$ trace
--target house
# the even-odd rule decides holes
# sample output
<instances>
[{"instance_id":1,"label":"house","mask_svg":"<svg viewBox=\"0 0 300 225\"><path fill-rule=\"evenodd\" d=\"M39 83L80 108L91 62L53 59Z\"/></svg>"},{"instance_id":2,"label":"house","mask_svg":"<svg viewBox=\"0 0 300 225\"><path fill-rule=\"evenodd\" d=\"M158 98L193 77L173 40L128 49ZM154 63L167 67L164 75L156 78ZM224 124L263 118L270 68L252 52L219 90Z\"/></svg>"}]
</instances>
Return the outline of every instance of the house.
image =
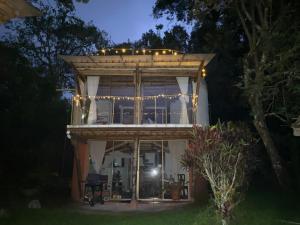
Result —
<instances>
[{"instance_id":1,"label":"house","mask_svg":"<svg viewBox=\"0 0 300 225\"><path fill-rule=\"evenodd\" d=\"M297 120L292 124L293 132L294 136L300 136L300 116L298 116Z\"/></svg>"},{"instance_id":2,"label":"house","mask_svg":"<svg viewBox=\"0 0 300 225\"><path fill-rule=\"evenodd\" d=\"M41 14L41 12L36 8L30 4L25 0L0 0L0 23L2 23L7 22L7 21L16 17L21 17L36 16L40 16Z\"/></svg>"},{"instance_id":3,"label":"house","mask_svg":"<svg viewBox=\"0 0 300 225\"><path fill-rule=\"evenodd\" d=\"M86 56L61 56L65 61L71 65L76 75L76 94L73 99L71 124L67 126L67 134L74 146L75 150L74 165L72 183L72 199L81 200L84 188L83 183L88 173L97 173L108 176L108 184L104 191L105 199L110 200L132 200L132 202L153 199L164 201L172 200L174 197L170 187L178 182L182 185L179 199L184 200L192 200L193 177L191 172L182 168L180 160L192 135L193 124L204 126L209 125L208 101L206 83L204 78L206 74L205 68L215 54L181 54L171 50L143 50L138 54L133 54L133 49L129 55L129 49L115 50L114 54L106 54L104 49L102 55Z\"/></svg>"}]
</instances>

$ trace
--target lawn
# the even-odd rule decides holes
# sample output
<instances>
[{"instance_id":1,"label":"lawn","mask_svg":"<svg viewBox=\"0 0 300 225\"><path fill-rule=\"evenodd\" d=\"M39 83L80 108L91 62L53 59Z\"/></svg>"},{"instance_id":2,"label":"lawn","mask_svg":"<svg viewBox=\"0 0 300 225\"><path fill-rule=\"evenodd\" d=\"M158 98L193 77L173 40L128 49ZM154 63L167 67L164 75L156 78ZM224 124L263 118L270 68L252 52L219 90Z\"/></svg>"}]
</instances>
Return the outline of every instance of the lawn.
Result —
<instances>
[{"instance_id":1,"label":"lawn","mask_svg":"<svg viewBox=\"0 0 300 225\"><path fill-rule=\"evenodd\" d=\"M0 218L0 224L7 225L95 225L143 225L213 225L218 224L212 207L202 207L195 205L191 205L184 208L176 209L171 211L142 213L94 213L90 214L75 212L73 210L64 208L46 208L38 210L20 209L10 210L10 217ZM296 222L300 224L300 207L296 198L286 197L280 194L275 194L266 193L262 194L251 194L240 204L235 213L234 224L245 225L276 225L293 224L284 221Z\"/></svg>"}]
</instances>

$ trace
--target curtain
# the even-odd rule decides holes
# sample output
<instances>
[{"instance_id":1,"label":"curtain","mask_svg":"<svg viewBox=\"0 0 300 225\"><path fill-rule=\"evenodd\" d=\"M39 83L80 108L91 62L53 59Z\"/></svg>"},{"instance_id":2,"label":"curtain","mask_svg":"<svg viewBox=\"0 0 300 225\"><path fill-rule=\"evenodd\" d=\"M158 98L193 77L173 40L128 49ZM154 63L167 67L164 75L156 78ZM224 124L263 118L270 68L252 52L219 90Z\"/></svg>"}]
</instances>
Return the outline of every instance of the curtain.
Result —
<instances>
[{"instance_id":1,"label":"curtain","mask_svg":"<svg viewBox=\"0 0 300 225\"><path fill-rule=\"evenodd\" d=\"M97 93L99 82L100 77L98 76L88 76L87 79L87 87L88 95L91 96L96 96L97 94ZM95 98L90 98L90 105L88 117L88 124L92 124L96 123L97 117L97 110Z\"/></svg>"},{"instance_id":2,"label":"curtain","mask_svg":"<svg viewBox=\"0 0 300 225\"><path fill-rule=\"evenodd\" d=\"M201 78L199 78L200 80L199 92L197 109L196 114L196 124L203 126L208 126L209 124L209 113L208 98L207 85L205 80ZM196 82L193 82L193 94L196 94Z\"/></svg>"},{"instance_id":3,"label":"curtain","mask_svg":"<svg viewBox=\"0 0 300 225\"><path fill-rule=\"evenodd\" d=\"M106 145L106 141L88 140L89 151L92 163L93 171L98 174L100 173L100 171L105 153Z\"/></svg>"},{"instance_id":4,"label":"curtain","mask_svg":"<svg viewBox=\"0 0 300 225\"><path fill-rule=\"evenodd\" d=\"M185 173L185 172L181 164L181 158L186 148L186 141L184 140L169 140L168 142L169 154L166 154L166 162L165 169L166 173L170 176L171 174L173 178L177 181L177 175Z\"/></svg>"},{"instance_id":5,"label":"curtain","mask_svg":"<svg viewBox=\"0 0 300 225\"><path fill-rule=\"evenodd\" d=\"M189 96L187 96L188 92L188 85L189 77L176 77L181 93L184 96L180 96L179 99L181 103L180 121L178 122L181 124L189 124L189 121L187 108L187 104L189 101Z\"/></svg>"}]
</instances>

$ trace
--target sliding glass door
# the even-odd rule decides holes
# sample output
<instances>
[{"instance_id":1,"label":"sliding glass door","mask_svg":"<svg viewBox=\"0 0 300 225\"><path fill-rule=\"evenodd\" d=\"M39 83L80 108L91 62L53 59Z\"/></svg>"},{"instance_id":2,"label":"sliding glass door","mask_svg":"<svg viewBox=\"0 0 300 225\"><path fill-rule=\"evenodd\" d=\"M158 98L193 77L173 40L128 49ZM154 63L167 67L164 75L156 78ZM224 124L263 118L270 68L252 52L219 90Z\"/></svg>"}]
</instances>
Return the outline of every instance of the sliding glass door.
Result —
<instances>
[{"instance_id":1,"label":"sliding glass door","mask_svg":"<svg viewBox=\"0 0 300 225\"><path fill-rule=\"evenodd\" d=\"M175 194L178 196L176 200L183 199L188 199L188 185L189 179L187 170L182 167L181 161L181 157L185 150L187 145L187 140L150 141L146 141L140 141L139 150L139 199L174 199ZM178 193L174 194L175 188Z\"/></svg>"},{"instance_id":2,"label":"sliding glass door","mask_svg":"<svg viewBox=\"0 0 300 225\"><path fill-rule=\"evenodd\" d=\"M107 200L111 199L116 200L126 199L130 199L132 194L132 173L133 175L132 166L132 158L134 147L134 141L108 141L106 145L105 151L103 159L100 163L101 163L100 170L100 174L108 176L108 183L104 191L104 196Z\"/></svg>"},{"instance_id":3,"label":"sliding glass door","mask_svg":"<svg viewBox=\"0 0 300 225\"><path fill-rule=\"evenodd\" d=\"M162 196L162 141L140 141L139 152L139 199L159 198L163 197Z\"/></svg>"}]
</instances>

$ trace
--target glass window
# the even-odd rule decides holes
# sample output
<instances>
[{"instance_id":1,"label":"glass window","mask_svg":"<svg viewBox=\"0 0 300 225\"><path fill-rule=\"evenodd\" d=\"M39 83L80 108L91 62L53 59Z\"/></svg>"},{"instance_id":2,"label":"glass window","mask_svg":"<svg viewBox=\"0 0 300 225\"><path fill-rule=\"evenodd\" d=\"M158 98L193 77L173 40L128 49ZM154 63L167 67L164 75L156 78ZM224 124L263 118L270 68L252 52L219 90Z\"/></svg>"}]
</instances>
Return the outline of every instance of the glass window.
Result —
<instances>
[{"instance_id":1,"label":"glass window","mask_svg":"<svg viewBox=\"0 0 300 225\"><path fill-rule=\"evenodd\" d=\"M133 97L135 93L135 88L133 80L133 76L101 76L100 78L98 90L97 95L104 97L104 99L97 99L97 123L102 124L118 123L125 124L133 124L134 120L134 100L127 97ZM115 96L115 99L109 98L105 99L105 95L106 96Z\"/></svg>"},{"instance_id":2,"label":"glass window","mask_svg":"<svg viewBox=\"0 0 300 225\"><path fill-rule=\"evenodd\" d=\"M134 146L133 141L108 141L106 144L105 153L103 159L101 163L100 172L101 175L108 175L108 181L107 185L104 189L104 199L112 199L116 200L123 199L130 199L132 194L132 157ZM92 163L90 167L90 173L94 173Z\"/></svg>"},{"instance_id":3,"label":"glass window","mask_svg":"<svg viewBox=\"0 0 300 225\"><path fill-rule=\"evenodd\" d=\"M139 198L141 199L158 198L162 198L162 141L140 141L139 162Z\"/></svg>"}]
</instances>

